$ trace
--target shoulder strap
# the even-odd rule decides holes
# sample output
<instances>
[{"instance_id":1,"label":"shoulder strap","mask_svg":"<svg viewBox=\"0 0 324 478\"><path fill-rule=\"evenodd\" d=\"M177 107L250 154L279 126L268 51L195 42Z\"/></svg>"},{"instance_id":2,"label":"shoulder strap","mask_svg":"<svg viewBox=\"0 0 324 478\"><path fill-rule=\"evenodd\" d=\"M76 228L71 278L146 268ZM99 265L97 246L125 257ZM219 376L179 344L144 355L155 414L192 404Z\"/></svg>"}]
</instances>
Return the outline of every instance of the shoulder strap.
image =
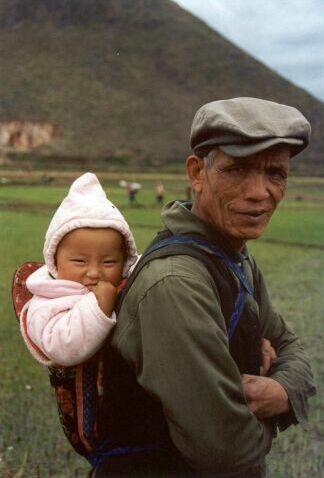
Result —
<instances>
[{"instance_id":1,"label":"shoulder strap","mask_svg":"<svg viewBox=\"0 0 324 478\"><path fill-rule=\"evenodd\" d=\"M146 255L150 254L162 248L172 244L178 244L182 246L186 245L192 247L202 250L209 254L209 256L213 256L217 258L226 265L231 272L237 277L245 291L251 295L253 295L253 291L249 282L242 269L219 247L203 238L187 235L176 235L163 239L157 243L151 244L145 254Z\"/></svg>"},{"instance_id":2,"label":"shoulder strap","mask_svg":"<svg viewBox=\"0 0 324 478\"><path fill-rule=\"evenodd\" d=\"M188 255L196 258L203 263L211 275L214 281L219 284L220 274L224 275L224 273L230 276L230 280L234 280L229 271L238 279L240 286L237 297L232 300L236 303L232 307L230 318L228 324L228 329L229 339L233 336L244 308L245 299L247 294L253 295L253 289L243 271L227 254L214 244L200 237L185 235L174 235L169 231L161 231L153 241L144 253L127 282L127 283L121 294L117 309L118 313L122 302L138 275L145 265L152 260L159 258L168 257L174 255ZM225 317L228 317L228 300L225 304L223 294L220 294L221 307Z\"/></svg>"},{"instance_id":3,"label":"shoulder strap","mask_svg":"<svg viewBox=\"0 0 324 478\"><path fill-rule=\"evenodd\" d=\"M152 260L178 255L187 255L195 257L201 261L209 271L213 278L215 273L214 269L211 265L210 257L204 252L191 244L183 244L181 245L174 240L175 237L168 231L163 231L159 233L145 251L131 274L121 292L116 309L117 314L119 311L123 300L142 269Z\"/></svg>"}]
</instances>

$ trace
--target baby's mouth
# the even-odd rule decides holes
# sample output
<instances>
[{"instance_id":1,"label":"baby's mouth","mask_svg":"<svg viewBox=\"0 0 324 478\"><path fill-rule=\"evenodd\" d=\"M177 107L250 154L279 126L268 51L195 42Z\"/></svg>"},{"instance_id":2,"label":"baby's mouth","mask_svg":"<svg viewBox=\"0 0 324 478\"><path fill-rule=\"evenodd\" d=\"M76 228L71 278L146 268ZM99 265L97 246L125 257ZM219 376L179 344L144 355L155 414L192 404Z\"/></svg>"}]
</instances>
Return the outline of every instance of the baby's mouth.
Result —
<instances>
[{"instance_id":1,"label":"baby's mouth","mask_svg":"<svg viewBox=\"0 0 324 478\"><path fill-rule=\"evenodd\" d=\"M86 287L89 289L94 287L98 284L96 283L92 283L88 284L85 284L85 288Z\"/></svg>"}]
</instances>

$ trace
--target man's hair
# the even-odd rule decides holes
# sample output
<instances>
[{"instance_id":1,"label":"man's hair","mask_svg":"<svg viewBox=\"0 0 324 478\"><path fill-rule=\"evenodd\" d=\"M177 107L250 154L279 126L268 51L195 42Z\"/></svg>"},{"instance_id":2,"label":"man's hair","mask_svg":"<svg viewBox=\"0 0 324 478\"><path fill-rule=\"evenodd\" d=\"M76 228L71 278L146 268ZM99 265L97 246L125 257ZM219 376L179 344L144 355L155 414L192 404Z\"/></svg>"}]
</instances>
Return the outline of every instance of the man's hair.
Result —
<instances>
[{"instance_id":1,"label":"man's hair","mask_svg":"<svg viewBox=\"0 0 324 478\"><path fill-rule=\"evenodd\" d=\"M207 153L203 156L203 158L204 164L207 170L211 168L213 166L214 162L215 159L219 151L220 150L216 147L214 147Z\"/></svg>"}]
</instances>

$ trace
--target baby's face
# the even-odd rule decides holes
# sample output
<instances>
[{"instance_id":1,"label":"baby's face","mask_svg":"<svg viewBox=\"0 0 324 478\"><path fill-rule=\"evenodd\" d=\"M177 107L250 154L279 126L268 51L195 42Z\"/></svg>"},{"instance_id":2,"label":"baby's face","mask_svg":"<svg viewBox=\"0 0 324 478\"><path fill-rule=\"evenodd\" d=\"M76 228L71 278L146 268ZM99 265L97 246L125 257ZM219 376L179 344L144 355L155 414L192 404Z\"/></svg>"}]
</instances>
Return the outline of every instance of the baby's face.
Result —
<instances>
[{"instance_id":1,"label":"baby's face","mask_svg":"<svg viewBox=\"0 0 324 478\"><path fill-rule=\"evenodd\" d=\"M58 279L72 280L90 288L95 285L100 281L105 281L110 282L117 287L121 282L125 257L124 242L120 233L114 229L102 228L80 228L72 231L65 236L59 244L56 255L56 265L58 273Z\"/></svg>"}]
</instances>

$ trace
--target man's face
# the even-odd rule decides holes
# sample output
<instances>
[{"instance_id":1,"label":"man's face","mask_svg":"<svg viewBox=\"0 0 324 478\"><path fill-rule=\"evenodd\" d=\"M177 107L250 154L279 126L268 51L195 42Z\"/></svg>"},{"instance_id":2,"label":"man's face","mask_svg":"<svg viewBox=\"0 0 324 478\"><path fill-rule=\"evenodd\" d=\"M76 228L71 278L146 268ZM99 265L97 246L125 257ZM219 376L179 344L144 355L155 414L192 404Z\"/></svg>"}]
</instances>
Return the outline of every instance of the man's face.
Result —
<instances>
[{"instance_id":1,"label":"man's face","mask_svg":"<svg viewBox=\"0 0 324 478\"><path fill-rule=\"evenodd\" d=\"M203 167L203 160L197 158L195 180L191 174L193 186L196 192L196 198L193 208L193 212L209 223L227 239L235 250L240 250L248 239L254 239L260 236L266 227L279 202L284 196L289 168L290 151L288 146L280 145L244 158L233 158L218 150L213 164L210 168ZM190 176L190 162L188 162L188 171Z\"/></svg>"}]
</instances>

